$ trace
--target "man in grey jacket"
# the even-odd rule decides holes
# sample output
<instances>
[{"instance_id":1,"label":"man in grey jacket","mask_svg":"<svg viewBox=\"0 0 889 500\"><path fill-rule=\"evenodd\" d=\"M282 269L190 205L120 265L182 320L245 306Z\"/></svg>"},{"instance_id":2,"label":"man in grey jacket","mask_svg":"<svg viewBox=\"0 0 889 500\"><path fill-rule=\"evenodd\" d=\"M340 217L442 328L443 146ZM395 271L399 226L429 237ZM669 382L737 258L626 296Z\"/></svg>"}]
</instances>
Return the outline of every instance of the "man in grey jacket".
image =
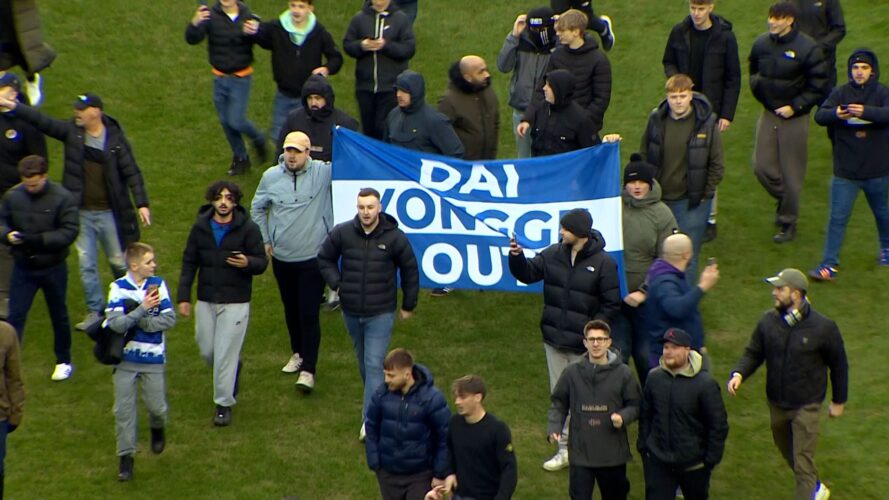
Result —
<instances>
[{"instance_id":1,"label":"man in grey jacket","mask_svg":"<svg viewBox=\"0 0 889 500\"><path fill-rule=\"evenodd\" d=\"M573 414L568 442L570 474L569 479L569 494L571 498L592 498L594 487L597 481L603 500L626 499L630 485L626 475L626 463L632 459L626 430L628 425L638 418L641 398L639 385L628 366L622 362L621 357L611 350L611 329L605 321L593 320L584 326L584 344L587 350L587 356L568 366L561 375L551 396L552 404L549 413L548 435L557 443L569 411Z\"/></svg>"},{"instance_id":2,"label":"man in grey jacket","mask_svg":"<svg viewBox=\"0 0 889 500\"><path fill-rule=\"evenodd\" d=\"M317 253L332 224L331 183L331 164L311 159L309 155L311 144L309 137L303 132L296 131L287 135L283 144L284 153L279 157L279 162L265 171L252 201L251 216L260 228L266 252L270 258L284 308L285 318L290 337L292 355L281 371L288 373L300 373L295 386L307 393L314 389L316 364L320 342L319 310L324 284L318 265Z\"/></svg>"}]
</instances>

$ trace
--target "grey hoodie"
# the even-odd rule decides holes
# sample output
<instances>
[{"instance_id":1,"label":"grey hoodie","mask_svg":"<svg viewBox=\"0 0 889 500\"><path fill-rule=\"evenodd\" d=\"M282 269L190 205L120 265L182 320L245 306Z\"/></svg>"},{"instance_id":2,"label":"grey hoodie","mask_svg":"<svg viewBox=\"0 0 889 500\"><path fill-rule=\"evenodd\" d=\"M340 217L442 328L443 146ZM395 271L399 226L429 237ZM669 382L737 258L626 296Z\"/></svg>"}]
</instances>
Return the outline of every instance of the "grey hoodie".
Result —
<instances>
[{"instance_id":1,"label":"grey hoodie","mask_svg":"<svg viewBox=\"0 0 889 500\"><path fill-rule=\"evenodd\" d=\"M316 258L320 246L332 226L331 177L331 163L308 159L305 169L295 173L288 170L281 154L278 164L265 171L252 201L251 216L260 229L264 243L272 245L275 259L286 262L300 262Z\"/></svg>"}]
</instances>

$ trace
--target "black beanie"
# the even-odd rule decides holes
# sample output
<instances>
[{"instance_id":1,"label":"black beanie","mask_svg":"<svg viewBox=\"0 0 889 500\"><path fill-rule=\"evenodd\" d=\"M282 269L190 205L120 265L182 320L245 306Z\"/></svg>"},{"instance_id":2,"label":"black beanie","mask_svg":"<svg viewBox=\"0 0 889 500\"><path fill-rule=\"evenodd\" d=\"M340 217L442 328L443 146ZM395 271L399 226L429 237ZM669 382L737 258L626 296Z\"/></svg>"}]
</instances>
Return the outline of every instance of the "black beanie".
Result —
<instances>
[{"instance_id":1,"label":"black beanie","mask_svg":"<svg viewBox=\"0 0 889 500\"><path fill-rule=\"evenodd\" d=\"M654 167L650 164L644 161L639 153L633 153L631 156L630 161L625 168L623 180L624 185L632 181L639 180L643 181L649 184L649 186L653 187L654 171Z\"/></svg>"},{"instance_id":2,"label":"black beanie","mask_svg":"<svg viewBox=\"0 0 889 500\"><path fill-rule=\"evenodd\" d=\"M561 227L578 237L589 237L592 230L593 219L589 212L585 209L576 208L571 210L562 217L560 221Z\"/></svg>"},{"instance_id":3,"label":"black beanie","mask_svg":"<svg viewBox=\"0 0 889 500\"><path fill-rule=\"evenodd\" d=\"M873 55L867 51L856 51L852 56L849 61L849 65L850 69L853 64L858 63L863 63L867 64L873 68L877 67L876 66Z\"/></svg>"}]
</instances>

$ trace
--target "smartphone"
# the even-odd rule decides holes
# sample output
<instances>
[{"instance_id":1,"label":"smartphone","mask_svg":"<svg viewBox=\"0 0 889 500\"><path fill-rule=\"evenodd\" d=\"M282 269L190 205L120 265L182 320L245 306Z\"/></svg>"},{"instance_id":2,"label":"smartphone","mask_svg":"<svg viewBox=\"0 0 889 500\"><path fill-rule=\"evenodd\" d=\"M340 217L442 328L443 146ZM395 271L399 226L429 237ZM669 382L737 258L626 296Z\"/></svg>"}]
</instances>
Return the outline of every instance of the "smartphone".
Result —
<instances>
[{"instance_id":1,"label":"smartphone","mask_svg":"<svg viewBox=\"0 0 889 500\"><path fill-rule=\"evenodd\" d=\"M844 112L848 110L848 105L841 104L839 107L841 111L845 111Z\"/></svg>"},{"instance_id":2,"label":"smartphone","mask_svg":"<svg viewBox=\"0 0 889 500\"><path fill-rule=\"evenodd\" d=\"M707 266L712 266L717 264L717 259L714 257L710 257L707 261Z\"/></svg>"},{"instance_id":3,"label":"smartphone","mask_svg":"<svg viewBox=\"0 0 889 500\"><path fill-rule=\"evenodd\" d=\"M235 257L243 254L243 252L241 251L231 251L230 254L231 257Z\"/></svg>"},{"instance_id":4,"label":"smartphone","mask_svg":"<svg viewBox=\"0 0 889 500\"><path fill-rule=\"evenodd\" d=\"M511 240L515 242L517 242L517 235L515 231L513 231L511 235Z\"/></svg>"},{"instance_id":5,"label":"smartphone","mask_svg":"<svg viewBox=\"0 0 889 500\"><path fill-rule=\"evenodd\" d=\"M146 295L152 295L158 293L158 289L159 289L158 285L149 285L147 288Z\"/></svg>"}]
</instances>

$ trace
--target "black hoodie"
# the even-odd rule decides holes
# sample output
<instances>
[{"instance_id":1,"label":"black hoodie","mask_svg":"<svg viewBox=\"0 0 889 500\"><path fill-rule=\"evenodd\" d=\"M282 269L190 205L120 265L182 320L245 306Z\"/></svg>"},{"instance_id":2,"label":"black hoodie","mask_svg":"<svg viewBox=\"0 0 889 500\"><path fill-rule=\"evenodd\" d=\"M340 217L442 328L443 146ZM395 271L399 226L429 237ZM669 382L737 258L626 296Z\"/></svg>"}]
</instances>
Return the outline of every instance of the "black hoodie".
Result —
<instances>
[{"instance_id":1,"label":"black hoodie","mask_svg":"<svg viewBox=\"0 0 889 500\"><path fill-rule=\"evenodd\" d=\"M334 91L327 78L320 75L313 75L307 79L302 89L302 99L303 107L290 112L287 117L277 141L277 154L282 153L284 140L288 134L294 131L302 131L309 136L311 143L310 156L314 159L328 162L332 160L332 141L333 129L338 125L354 131L358 130L359 125L357 121L342 110L335 108L335 96ZM326 102L324 106L317 110L311 110L307 102L310 95L318 95L323 97Z\"/></svg>"},{"instance_id":2,"label":"black hoodie","mask_svg":"<svg viewBox=\"0 0 889 500\"><path fill-rule=\"evenodd\" d=\"M425 103L425 82L420 74L407 69L398 77L394 86L410 94L412 102L406 107L396 107L390 111L386 119L384 135L384 141L408 149L458 158L462 158L464 151L463 145L446 117Z\"/></svg>"},{"instance_id":3,"label":"black hoodie","mask_svg":"<svg viewBox=\"0 0 889 500\"><path fill-rule=\"evenodd\" d=\"M553 91L555 102L551 104L545 100L533 101L521 119L531 125L528 131L531 137L532 156L543 156L564 153L592 146L598 142L593 135L593 123L590 117L577 102L572 99L574 90L574 77L566 70L556 70L547 75L546 79Z\"/></svg>"},{"instance_id":4,"label":"black hoodie","mask_svg":"<svg viewBox=\"0 0 889 500\"><path fill-rule=\"evenodd\" d=\"M855 180L865 180L889 175L889 113L889 87L879 83L879 66L876 54L868 49L858 49L852 52L847 64L849 82L834 89L815 114L815 121L832 131L834 176ZM873 72L871 78L862 85L858 85L852 78L851 70L853 63L860 57L871 60ZM864 113L860 119L842 120L835 114L839 105L864 104Z\"/></svg>"},{"instance_id":5,"label":"black hoodie","mask_svg":"<svg viewBox=\"0 0 889 500\"><path fill-rule=\"evenodd\" d=\"M448 118L465 149L464 159L471 160L493 159L497 157L500 117L497 97L489 81L483 87L476 86L467 81L461 73L459 61L452 64L449 71L450 82L447 90L439 102L438 110Z\"/></svg>"},{"instance_id":6,"label":"black hoodie","mask_svg":"<svg viewBox=\"0 0 889 500\"><path fill-rule=\"evenodd\" d=\"M416 43L410 19L398 9L397 2L393 0L388 9L378 14L372 7L371 0L367 0L361 10L352 19L347 29L343 42L344 51L350 56L356 58L355 81L356 91L379 93L391 92L397 76L408 68L409 60L415 55ZM386 40L384 48L375 52L366 51L360 46L363 39L375 39L381 36Z\"/></svg>"}]
</instances>

